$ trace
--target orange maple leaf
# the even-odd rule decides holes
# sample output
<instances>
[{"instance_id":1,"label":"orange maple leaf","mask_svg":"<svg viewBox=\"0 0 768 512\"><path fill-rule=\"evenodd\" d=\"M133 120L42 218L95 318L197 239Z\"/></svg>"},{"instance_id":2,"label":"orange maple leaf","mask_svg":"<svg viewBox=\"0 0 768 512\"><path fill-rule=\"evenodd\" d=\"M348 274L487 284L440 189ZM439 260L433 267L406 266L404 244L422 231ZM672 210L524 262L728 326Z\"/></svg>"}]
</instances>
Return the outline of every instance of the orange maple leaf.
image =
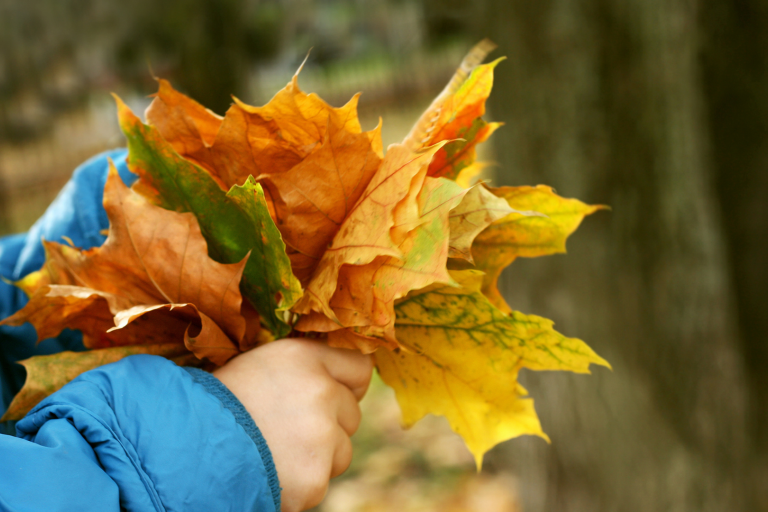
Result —
<instances>
[{"instance_id":1,"label":"orange maple leaf","mask_svg":"<svg viewBox=\"0 0 768 512\"><path fill-rule=\"evenodd\" d=\"M105 189L104 204L110 223L109 237L103 246L85 251L52 242L44 242L48 256L44 268L28 276L17 284L32 297L27 306L1 323L15 325L30 321L37 328L39 339L57 335L66 326L83 330L85 345L89 348L165 342L183 343L198 356L220 364L239 352L239 344L250 344L245 340L246 330L253 335L254 329L246 323L258 325L258 319L251 314L248 321L241 313L243 302L238 286L246 260L228 265L218 263L207 257L207 246L194 215L169 211L152 205L125 186L112 165Z\"/></svg>"},{"instance_id":2,"label":"orange maple leaf","mask_svg":"<svg viewBox=\"0 0 768 512\"><path fill-rule=\"evenodd\" d=\"M248 106L237 99L222 119L175 90L165 81L160 81L160 90L147 112L147 118L178 153L208 170L225 191L235 184L242 185L250 174L264 187L272 214L287 246L294 273L303 285L307 283L323 253L380 165L382 149L379 124L374 130L363 133L357 115L358 94L341 108L333 108L314 94L306 94L298 87L298 74L263 107Z\"/></svg>"},{"instance_id":3,"label":"orange maple leaf","mask_svg":"<svg viewBox=\"0 0 768 512\"><path fill-rule=\"evenodd\" d=\"M478 65L497 45L486 39L474 47L465 58L445 88L422 115L404 140L404 144L414 149L424 148L443 141L450 141L435 156L429 167L428 176L456 179L460 171L474 163L476 156L476 146L486 140L502 123L488 123L481 118L485 113L485 104L493 85L493 70L502 58L488 64Z\"/></svg>"},{"instance_id":4,"label":"orange maple leaf","mask_svg":"<svg viewBox=\"0 0 768 512\"><path fill-rule=\"evenodd\" d=\"M365 266L380 256L400 257L402 253L389 231L399 229L395 225L395 211L400 207L400 216L405 215L400 203L411 196L412 202L406 202L410 216L418 217L417 206L413 200L419 193L427 167L439 145L417 153L401 145L394 145L389 148L383 161L364 193L343 222L331 245L324 253L311 280L307 285L304 295L294 308L296 313L307 314L313 311L321 313L342 327L342 323L336 316L330 303L339 283L339 275L343 265ZM300 323L297 328L304 330L309 327Z\"/></svg>"}]
</instances>

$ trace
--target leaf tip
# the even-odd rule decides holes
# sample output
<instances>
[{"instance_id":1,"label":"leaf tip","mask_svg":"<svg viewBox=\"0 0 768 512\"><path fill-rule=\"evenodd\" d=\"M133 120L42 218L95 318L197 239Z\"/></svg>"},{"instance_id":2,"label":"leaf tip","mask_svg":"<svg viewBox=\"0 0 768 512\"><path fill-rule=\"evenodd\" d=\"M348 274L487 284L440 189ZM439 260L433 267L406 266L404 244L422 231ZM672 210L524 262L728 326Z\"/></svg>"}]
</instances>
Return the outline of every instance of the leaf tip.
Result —
<instances>
[{"instance_id":1,"label":"leaf tip","mask_svg":"<svg viewBox=\"0 0 768 512\"><path fill-rule=\"evenodd\" d=\"M111 95L115 101L119 111L124 108L127 109L127 105L124 102L116 93L112 92Z\"/></svg>"},{"instance_id":2,"label":"leaf tip","mask_svg":"<svg viewBox=\"0 0 768 512\"><path fill-rule=\"evenodd\" d=\"M490 69L494 69L498 64L507 59L507 57L506 56L503 56L499 57L486 65L490 67Z\"/></svg>"},{"instance_id":3,"label":"leaf tip","mask_svg":"<svg viewBox=\"0 0 768 512\"><path fill-rule=\"evenodd\" d=\"M16 417L18 416L12 413L14 412L10 409L5 412L1 418L0 416L0 423L3 422L10 421L19 420L24 416Z\"/></svg>"},{"instance_id":4,"label":"leaf tip","mask_svg":"<svg viewBox=\"0 0 768 512\"><path fill-rule=\"evenodd\" d=\"M592 205L592 210L588 213L593 213L601 210L612 211L612 207L609 205L600 204L598 205Z\"/></svg>"},{"instance_id":5,"label":"leaf tip","mask_svg":"<svg viewBox=\"0 0 768 512\"><path fill-rule=\"evenodd\" d=\"M484 454L484 452L482 453L473 453L476 465L476 470L478 474L482 471L482 466Z\"/></svg>"},{"instance_id":6,"label":"leaf tip","mask_svg":"<svg viewBox=\"0 0 768 512\"><path fill-rule=\"evenodd\" d=\"M306 55L304 59L299 67L293 76L292 82L295 86L297 83L297 79L299 74L302 70L308 60L313 47L310 47L308 50Z\"/></svg>"},{"instance_id":7,"label":"leaf tip","mask_svg":"<svg viewBox=\"0 0 768 512\"><path fill-rule=\"evenodd\" d=\"M138 120L138 118L119 96L115 93L111 93L112 96L116 103L117 109L118 119L119 123L125 132L127 125L136 123Z\"/></svg>"},{"instance_id":8,"label":"leaf tip","mask_svg":"<svg viewBox=\"0 0 768 512\"><path fill-rule=\"evenodd\" d=\"M613 370L612 366L608 361L596 354L595 353L595 358L590 362L607 368L612 372L613 372Z\"/></svg>"}]
</instances>

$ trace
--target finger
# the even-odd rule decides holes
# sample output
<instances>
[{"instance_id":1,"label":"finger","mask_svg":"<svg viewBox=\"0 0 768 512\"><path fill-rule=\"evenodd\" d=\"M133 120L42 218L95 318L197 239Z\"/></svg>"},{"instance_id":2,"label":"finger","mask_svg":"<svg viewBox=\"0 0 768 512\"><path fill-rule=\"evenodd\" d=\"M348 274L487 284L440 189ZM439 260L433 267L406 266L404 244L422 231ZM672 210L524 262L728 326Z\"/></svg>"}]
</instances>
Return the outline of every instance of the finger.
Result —
<instances>
[{"instance_id":1,"label":"finger","mask_svg":"<svg viewBox=\"0 0 768 512\"><path fill-rule=\"evenodd\" d=\"M333 478L340 475L346 471L351 463L353 451L351 440L343 431L339 430L339 434L333 459L330 478Z\"/></svg>"},{"instance_id":2,"label":"finger","mask_svg":"<svg viewBox=\"0 0 768 512\"><path fill-rule=\"evenodd\" d=\"M336 348L330 347L324 343L317 343L321 361L331 377L349 388L359 401L364 396L370 383L374 364L372 356L362 354L355 350Z\"/></svg>"},{"instance_id":3,"label":"finger","mask_svg":"<svg viewBox=\"0 0 768 512\"><path fill-rule=\"evenodd\" d=\"M351 390L342 384L338 384L339 388L337 395L338 399L338 404L337 419L338 423L346 433L349 436L353 435L357 430L360 424L362 415L357 399Z\"/></svg>"}]
</instances>

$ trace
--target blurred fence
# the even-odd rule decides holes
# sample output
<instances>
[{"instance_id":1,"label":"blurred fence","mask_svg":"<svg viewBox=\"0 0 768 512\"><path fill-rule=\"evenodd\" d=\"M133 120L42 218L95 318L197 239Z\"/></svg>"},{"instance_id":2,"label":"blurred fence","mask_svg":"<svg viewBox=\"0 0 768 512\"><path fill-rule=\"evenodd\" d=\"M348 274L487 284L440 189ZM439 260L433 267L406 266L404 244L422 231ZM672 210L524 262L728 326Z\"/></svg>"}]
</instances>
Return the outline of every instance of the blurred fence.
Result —
<instances>
[{"instance_id":1,"label":"blurred fence","mask_svg":"<svg viewBox=\"0 0 768 512\"><path fill-rule=\"evenodd\" d=\"M24 231L38 218L69 178L75 167L97 153L122 144L114 115L106 119L103 105L101 109L81 109L56 118L50 130L41 137L18 144L0 144L0 234Z\"/></svg>"}]
</instances>

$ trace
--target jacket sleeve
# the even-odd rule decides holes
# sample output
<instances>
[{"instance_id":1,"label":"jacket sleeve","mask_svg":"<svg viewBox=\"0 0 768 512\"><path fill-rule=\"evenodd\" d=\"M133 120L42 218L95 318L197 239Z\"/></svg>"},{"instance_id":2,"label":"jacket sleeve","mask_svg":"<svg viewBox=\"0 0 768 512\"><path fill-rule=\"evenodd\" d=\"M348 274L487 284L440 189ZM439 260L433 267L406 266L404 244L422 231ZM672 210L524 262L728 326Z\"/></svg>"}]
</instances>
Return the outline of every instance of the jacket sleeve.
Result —
<instances>
[{"instance_id":1,"label":"jacket sleeve","mask_svg":"<svg viewBox=\"0 0 768 512\"><path fill-rule=\"evenodd\" d=\"M199 511L249 511L278 512L280 508L280 489L269 451L251 418L234 396L212 375L193 369L182 369L162 357L138 355L85 373L43 401L17 424L18 437L0 436L0 509L12 511Z\"/></svg>"},{"instance_id":2,"label":"jacket sleeve","mask_svg":"<svg viewBox=\"0 0 768 512\"><path fill-rule=\"evenodd\" d=\"M165 359L148 356L136 356L86 373L44 401L17 425L18 438L0 434L0 510L105 510L236 510L279 510L280 488L269 451L254 422L236 398L214 376L195 369L182 369ZM113 160L124 182L129 185L137 178L127 170L125 150L114 150L97 156L80 166L50 207L28 233L0 238L0 277L13 282L42 267L45 259L41 238L61 242L66 235L77 247L88 248L103 244L108 221L101 202L109 157ZM36 336L31 324L18 327L0 326L0 409L3 413L24 382L25 372L16 362L35 355L56 353L65 350L83 350L79 332L66 330L60 336L35 344ZM0 279L0 318L5 318L26 304L24 293ZM9 421L0 427L0 431L13 425Z\"/></svg>"},{"instance_id":3,"label":"jacket sleeve","mask_svg":"<svg viewBox=\"0 0 768 512\"><path fill-rule=\"evenodd\" d=\"M125 149L116 149L95 156L77 168L70 179L40 219L25 233L0 238L0 315L0 319L8 317L26 304L28 298L21 290L10 284L41 268L45 260L45 254L41 239L65 243L65 236L76 246L86 249L102 245L106 238L102 231L108 228L108 219L102 205L104 187L108 172L108 158L113 160L123 181L130 186L137 177L128 170ZM23 384L25 374L23 368L15 363L33 356L57 353L66 350L80 351L84 349L79 331L64 330L58 337L45 340L36 345L36 332L29 323L19 327L0 326L0 411L4 412ZM0 424L0 432L6 431L5 425Z\"/></svg>"}]
</instances>

